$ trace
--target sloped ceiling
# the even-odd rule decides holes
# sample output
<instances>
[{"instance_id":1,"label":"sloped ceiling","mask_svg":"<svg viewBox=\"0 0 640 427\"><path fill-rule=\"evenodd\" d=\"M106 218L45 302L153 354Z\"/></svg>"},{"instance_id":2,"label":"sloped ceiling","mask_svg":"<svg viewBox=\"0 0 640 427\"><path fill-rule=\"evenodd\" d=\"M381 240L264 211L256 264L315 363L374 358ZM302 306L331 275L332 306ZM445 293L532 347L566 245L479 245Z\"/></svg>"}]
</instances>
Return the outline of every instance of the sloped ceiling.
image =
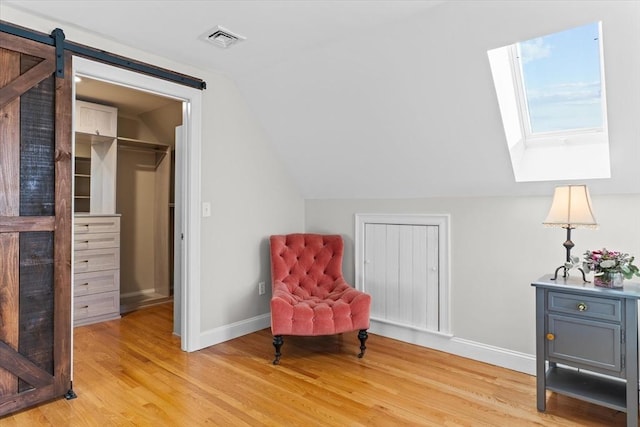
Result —
<instances>
[{"instance_id":1,"label":"sloped ceiling","mask_svg":"<svg viewBox=\"0 0 640 427\"><path fill-rule=\"evenodd\" d=\"M594 193L639 193L640 184L640 1L185 1L31 1L3 0L8 5L54 19L64 25L79 27L124 44L203 69L226 73L235 80L253 113L305 198L379 198L449 196L484 196L522 194L550 194L555 183L518 183L514 181L486 53L489 49L598 20L603 20L609 127L611 143L612 179L587 182ZM201 40L217 24L248 38L228 51L219 49Z\"/></svg>"}]
</instances>

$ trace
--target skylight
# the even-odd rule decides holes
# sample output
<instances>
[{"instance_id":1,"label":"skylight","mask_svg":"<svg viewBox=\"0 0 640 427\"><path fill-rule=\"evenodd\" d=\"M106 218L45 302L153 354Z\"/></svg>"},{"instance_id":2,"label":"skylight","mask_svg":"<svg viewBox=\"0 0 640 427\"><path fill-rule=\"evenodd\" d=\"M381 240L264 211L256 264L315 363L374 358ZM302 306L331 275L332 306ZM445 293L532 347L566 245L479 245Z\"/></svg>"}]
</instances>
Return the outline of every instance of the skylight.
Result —
<instances>
[{"instance_id":1,"label":"skylight","mask_svg":"<svg viewBox=\"0 0 640 427\"><path fill-rule=\"evenodd\" d=\"M580 27L517 43L517 62L521 71L520 82L523 86L529 118L528 122L530 134L588 129L602 129L603 123L601 66L600 55L600 24L592 23Z\"/></svg>"},{"instance_id":2,"label":"skylight","mask_svg":"<svg viewBox=\"0 0 640 427\"><path fill-rule=\"evenodd\" d=\"M520 42L490 51L488 53L506 138L516 181L537 181L606 178L610 177L609 154L601 23L595 22L586 25Z\"/></svg>"}]
</instances>

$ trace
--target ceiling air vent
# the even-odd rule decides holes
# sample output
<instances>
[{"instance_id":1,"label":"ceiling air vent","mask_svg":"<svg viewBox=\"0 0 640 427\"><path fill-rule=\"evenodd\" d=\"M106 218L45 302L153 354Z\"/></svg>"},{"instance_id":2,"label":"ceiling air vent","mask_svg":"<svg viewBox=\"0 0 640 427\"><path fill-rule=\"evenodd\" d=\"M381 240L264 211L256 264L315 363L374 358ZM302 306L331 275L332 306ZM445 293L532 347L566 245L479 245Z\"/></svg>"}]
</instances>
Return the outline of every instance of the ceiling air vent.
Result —
<instances>
[{"instance_id":1,"label":"ceiling air vent","mask_svg":"<svg viewBox=\"0 0 640 427\"><path fill-rule=\"evenodd\" d=\"M246 39L245 37L235 34L228 30L222 27L218 26L210 31L206 38L210 42L217 46L225 49L230 47L235 44L240 42Z\"/></svg>"}]
</instances>

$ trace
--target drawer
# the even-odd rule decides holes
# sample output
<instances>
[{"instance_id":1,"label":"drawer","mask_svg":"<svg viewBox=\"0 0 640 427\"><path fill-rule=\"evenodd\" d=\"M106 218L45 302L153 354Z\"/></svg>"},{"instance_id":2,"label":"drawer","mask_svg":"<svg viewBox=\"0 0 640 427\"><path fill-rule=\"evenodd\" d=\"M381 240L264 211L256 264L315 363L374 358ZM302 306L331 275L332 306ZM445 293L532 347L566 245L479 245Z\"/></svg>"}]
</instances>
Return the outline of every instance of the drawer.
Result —
<instances>
[{"instance_id":1,"label":"drawer","mask_svg":"<svg viewBox=\"0 0 640 427\"><path fill-rule=\"evenodd\" d=\"M120 233L120 217L116 216L75 216L74 234L101 233Z\"/></svg>"},{"instance_id":2,"label":"drawer","mask_svg":"<svg viewBox=\"0 0 640 427\"><path fill-rule=\"evenodd\" d=\"M587 296L557 292L548 292L548 311L553 312L571 314L586 318L596 319L620 322L622 318L622 305L620 300L616 299Z\"/></svg>"},{"instance_id":3,"label":"drawer","mask_svg":"<svg viewBox=\"0 0 640 427\"><path fill-rule=\"evenodd\" d=\"M113 314L119 315L119 304L120 300L118 291L116 291L78 297L74 298L74 321L80 321L88 318Z\"/></svg>"},{"instance_id":4,"label":"drawer","mask_svg":"<svg viewBox=\"0 0 640 427\"><path fill-rule=\"evenodd\" d=\"M74 249L76 250L96 249L120 247L120 233L82 233L74 235Z\"/></svg>"},{"instance_id":5,"label":"drawer","mask_svg":"<svg viewBox=\"0 0 640 427\"><path fill-rule=\"evenodd\" d=\"M80 273L115 269L119 269L120 261L119 248L106 248L104 249L92 249L74 252L75 259L74 264L74 273Z\"/></svg>"},{"instance_id":6,"label":"drawer","mask_svg":"<svg viewBox=\"0 0 640 427\"><path fill-rule=\"evenodd\" d=\"M622 371L621 334L621 325L613 323L579 318L572 316L548 315L548 333L553 335L552 339L547 338L547 358L552 361L560 363L569 363L573 366L586 368L605 373L619 375Z\"/></svg>"},{"instance_id":7,"label":"drawer","mask_svg":"<svg viewBox=\"0 0 640 427\"><path fill-rule=\"evenodd\" d=\"M76 297L98 293L113 291L119 290L120 272L119 270L107 270L105 271L101 271L76 274L74 276L74 294Z\"/></svg>"}]
</instances>

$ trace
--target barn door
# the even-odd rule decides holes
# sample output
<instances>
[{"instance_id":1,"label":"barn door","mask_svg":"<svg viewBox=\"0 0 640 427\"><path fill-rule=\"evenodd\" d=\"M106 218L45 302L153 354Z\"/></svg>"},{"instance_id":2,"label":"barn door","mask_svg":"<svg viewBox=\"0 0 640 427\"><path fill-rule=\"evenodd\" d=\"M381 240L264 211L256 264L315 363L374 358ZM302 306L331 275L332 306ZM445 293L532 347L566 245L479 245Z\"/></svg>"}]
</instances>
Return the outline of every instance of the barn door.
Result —
<instances>
[{"instance_id":1,"label":"barn door","mask_svg":"<svg viewBox=\"0 0 640 427\"><path fill-rule=\"evenodd\" d=\"M71 214L70 155L71 110L70 56L66 58L65 78L55 78L56 62L55 48L5 33L0 33L0 416L65 394L70 389L71 326L70 272Z\"/></svg>"}]
</instances>

